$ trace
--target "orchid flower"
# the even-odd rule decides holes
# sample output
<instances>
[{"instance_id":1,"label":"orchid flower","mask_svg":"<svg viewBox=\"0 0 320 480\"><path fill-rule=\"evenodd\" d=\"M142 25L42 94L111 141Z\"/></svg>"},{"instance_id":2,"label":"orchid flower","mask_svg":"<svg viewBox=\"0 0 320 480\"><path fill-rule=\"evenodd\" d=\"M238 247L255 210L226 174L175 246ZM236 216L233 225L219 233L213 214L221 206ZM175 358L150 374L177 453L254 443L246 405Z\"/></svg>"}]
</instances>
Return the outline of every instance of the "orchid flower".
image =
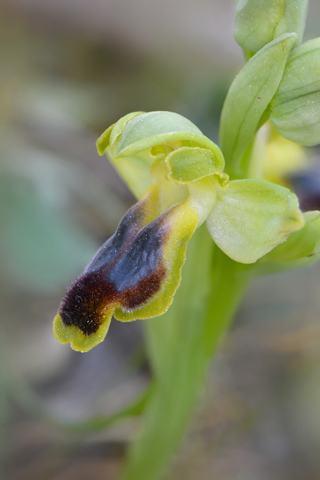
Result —
<instances>
[{"instance_id":1,"label":"orchid flower","mask_svg":"<svg viewBox=\"0 0 320 480\"><path fill-rule=\"evenodd\" d=\"M305 222L295 195L285 187L257 178L230 180L224 169L224 157L218 146L209 139L191 122L178 114L167 112L135 112L124 117L105 131L97 141L98 153L106 153L130 189L139 200L124 216L115 233L98 251L82 274L69 288L54 320L53 333L61 343L69 343L74 350L85 352L102 342L108 330L112 316L121 321L149 318L160 315L169 308L180 282L182 269L186 256L188 243L196 229L205 222L212 239L223 252L235 261L247 264L253 263L284 242L291 233L301 229Z\"/></svg>"}]
</instances>

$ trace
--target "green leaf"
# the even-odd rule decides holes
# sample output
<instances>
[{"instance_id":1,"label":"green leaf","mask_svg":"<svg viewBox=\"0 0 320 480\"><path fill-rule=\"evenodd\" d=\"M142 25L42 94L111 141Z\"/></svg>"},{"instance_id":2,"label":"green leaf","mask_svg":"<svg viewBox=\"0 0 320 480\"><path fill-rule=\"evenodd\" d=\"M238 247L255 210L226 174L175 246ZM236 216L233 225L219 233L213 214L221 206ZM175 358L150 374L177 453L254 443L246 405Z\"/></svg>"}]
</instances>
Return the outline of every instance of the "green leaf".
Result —
<instances>
[{"instance_id":1,"label":"green leaf","mask_svg":"<svg viewBox=\"0 0 320 480\"><path fill-rule=\"evenodd\" d=\"M260 179L240 180L232 181L227 187L219 189L217 202L207 220L207 227L213 239L222 250L235 261L243 263L253 263L281 243L285 241L289 234L301 228L304 224L304 220L299 208L298 201L295 195L285 188Z\"/></svg>"},{"instance_id":2,"label":"green leaf","mask_svg":"<svg viewBox=\"0 0 320 480\"><path fill-rule=\"evenodd\" d=\"M312 146L320 143L320 38L316 38L305 43L294 49L290 55L281 81L277 92L271 104L271 120L281 135L295 142L308 146Z\"/></svg>"},{"instance_id":3,"label":"green leaf","mask_svg":"<svg viewBox=\"0 0 320 480\"><path fill-rule=\"evenodd\" d=\"M308 4L308 0L238 0L235 24L235 38L239 45L245 50L254 53L261 49L267 44L283 34L292 32L297 34L297 38L295 44L298 45L301 41L305 25Z\"/></svg>"},{"instance_id":4,"label":"green leaf","mask_svg":"<svg viewBox=\"0 0 320 480\"><path fill-rule=\"evenodd\" d=\"M292 46L296 39L296 34L285 34L268 44L251 58L235 78L230 88L224 104L221 117L220 146L226 161L226 172L238 177L246 176L242 169L241 160L247 148L252 141L259 126L261 118L277 90L282 77L286 61Z\"/></svg>"}]
</instances>

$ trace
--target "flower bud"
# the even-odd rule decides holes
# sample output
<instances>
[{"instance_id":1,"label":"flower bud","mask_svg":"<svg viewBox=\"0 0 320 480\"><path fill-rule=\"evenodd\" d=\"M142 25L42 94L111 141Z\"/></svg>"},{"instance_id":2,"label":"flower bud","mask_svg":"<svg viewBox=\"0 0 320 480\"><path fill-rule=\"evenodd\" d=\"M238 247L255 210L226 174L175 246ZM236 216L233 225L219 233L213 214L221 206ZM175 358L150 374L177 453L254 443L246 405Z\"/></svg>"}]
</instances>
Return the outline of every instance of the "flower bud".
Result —
<instances>
[{"instance_id":1,"label":"flower bud","mask_svg":"<svg viewBox=\"0 0 320 480\"><path fill-rule=\"evenodd\" d=\"M306 167L307 163L307 155L304 147L283 137L273 126L270 121L262 127L265 140L264 150L262 153L262 178L274 183L284 186L288 188L292 187L292 176Z\"/></svg>"},{"instance_id":2,"label":"flower bud","mask_svg":"<svg viewBox=\"0 0 320 480\"><path fill-rule=\"evenodd\" d=\"M271 114L270 118L279 133L288 139L306 146L312 146L320 143L320 131L319 127L320 119L320 37L309 41L292 50L287 62L284 73L277 92L272 101L271 106Z\"/></svg>"},{"instance_id":3,"label":"flower bud","mask_svg":"<svg viewBox=\"0 0 320 480\"><path fill-rule=\"evenodd\" d=\"M235 24L235 38L238 43L243 49L251 54L255 53L262 48L268 43L285 33L297 33L296 45L300 45L304 29L308 2L307 0L239 0L237 8Z\"/></svg>"},{"instance_id":4,"label":"flower bud","mask_svg":"<svg viewBox=\"0 0 320 480\"><path fill-rule=\"evenodd\" d=\"M241 69L231 85L222 110L220 128L220 146L224 155L229 174L238 177L243 177L244 170L242 160L248 146L253 140L264 114L277 91L283 75L288 56L296 39L296 34L285 34L268 44L249 60L245 66Z\"/></svg>"}]
</instances>

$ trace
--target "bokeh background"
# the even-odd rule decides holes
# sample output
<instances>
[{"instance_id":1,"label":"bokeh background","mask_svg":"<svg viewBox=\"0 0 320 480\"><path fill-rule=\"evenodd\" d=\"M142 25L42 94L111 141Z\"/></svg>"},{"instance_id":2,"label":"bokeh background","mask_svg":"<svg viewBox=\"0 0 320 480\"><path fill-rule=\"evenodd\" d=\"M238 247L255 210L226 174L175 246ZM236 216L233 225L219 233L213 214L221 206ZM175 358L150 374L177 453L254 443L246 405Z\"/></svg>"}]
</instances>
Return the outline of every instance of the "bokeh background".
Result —
<instances>
[{"instance_id":1,"label":"bokeh background","mask_svg":"<svg viewBox=\"0 0 320 480\"><path fill-rule=\"evenodd\" d=\"M0 0L0 261L1 334L0 339L0 390L1 480L112 480L117 477L129 442L138 433L139 419L133 416L104 429L106 418L128 405L143 393L150 379L150 370L145 355L141 322L123 324L113 321L106 341L87 354L76 353L56 342L51 333L51 322L67 285L80 274L96 249L111 234L133 199L106 159L96 155L95 141L104 129L123 115L134 110L173 110L190 118L213 140L217 139L218 120L223 100L232 78L243 62L241 50L233 39L234 0L200 0ZM259 279L250 287L232 328L213 364L188 433L164 480L262 480L276 478L283 480L320 480L320 322L320 264L303 270ZM311 0L306 38L318 36L320 7L316 0ZM316 165L319 154L315 149L310 152L310 162Z\"/></svg>"}]
</instances>

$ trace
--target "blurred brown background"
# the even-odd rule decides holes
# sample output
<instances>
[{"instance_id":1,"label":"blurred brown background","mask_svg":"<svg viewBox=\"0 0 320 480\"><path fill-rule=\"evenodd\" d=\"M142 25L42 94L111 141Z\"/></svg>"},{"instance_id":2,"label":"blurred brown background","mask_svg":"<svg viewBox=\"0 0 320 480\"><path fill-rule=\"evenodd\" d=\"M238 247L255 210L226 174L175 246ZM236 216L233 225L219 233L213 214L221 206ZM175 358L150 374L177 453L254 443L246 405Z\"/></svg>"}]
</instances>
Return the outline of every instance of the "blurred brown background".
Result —
<instances>
[{"instance_id":1,"label":"blurred brown background","mask_svg":"<svg viewBox=\"0 0 320 480\"><path fill-rule=\"evenodd\" d=\"M105 342L84 356L57 343L51 333L51 322L67 284L80 274L97 247L113 232L119 220L133 199L107 161L96 154L94 141L106 127L128 112L136 110L174 110L190 118L213 140L217 139L218 120L224 96L233 76L242 63L242 52L233 39L234 0L161 0L1 0L0 5L0 100L0 240L1 364L0 368L1 480L114 480L119 470L129 439L133 438L138 424L136 419L125 420L107 430L72 432L63 426L101 415L102 419L127 405L143 392L150 375L145 356L140 322L124 324L114 321ZM320 264L304 270L256 280L249 290L233 327L209 373L207 384L190 431L165 478L169 480L185 479L250 480L318 480L320 476L320 353L319 294ZM319 36L319 3L311 0L306 38Z\"/></svg>"}]
</instances>

